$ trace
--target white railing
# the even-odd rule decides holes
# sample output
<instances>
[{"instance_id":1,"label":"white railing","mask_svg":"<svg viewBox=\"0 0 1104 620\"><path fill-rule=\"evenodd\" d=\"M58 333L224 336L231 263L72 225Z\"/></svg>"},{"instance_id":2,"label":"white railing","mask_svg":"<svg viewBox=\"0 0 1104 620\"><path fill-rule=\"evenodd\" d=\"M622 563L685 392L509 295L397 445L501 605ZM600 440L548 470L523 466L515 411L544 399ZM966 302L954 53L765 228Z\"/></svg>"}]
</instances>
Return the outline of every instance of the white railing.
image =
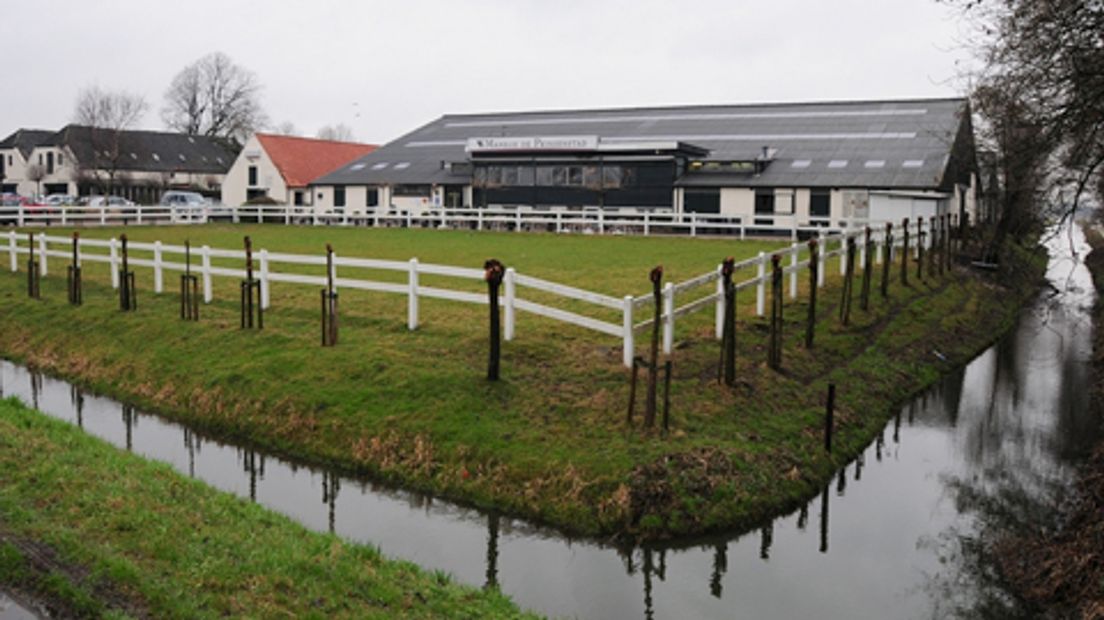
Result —
<instances>
[{"instance_id":1,"label":"white railing","mask_svg":"<svg viewBox=\"0 0 1104 620\"><path fill-rule=\"evenodd\" d=\"M516 314L519 310L615 337L622 340L623 364L631 367L634 354L634 332L654 323L654 317L637 322L634 318L637 309L653 301L653 293L618 298L518 273L509 267L504 276L503 307L505 340L510 341L516 337ZM335 287L404 295L408 297L407 325L412 331L419 326L419 298L432 298L472 304L488 304L487 294L420 284L421 274L470 281L482 281L485 273L480 269L420 263L416 257L406 261L334 256ZM720 266L714 270L678 283L668 282L662 290L663 351L669 355L673 349L677 319L714 307L716 337L721 338L724 304ZM782 270L789 278L789 297L798 297L798 273L809 266L809 257L804 243L793 242L787 247L740 261L734 273L753 269L755 275L735 282L737 290L756 287L756 314L765 314L769 264L773 255L789 262ZM310 274L277 270L278 265L314 266L324 271L326 256L278 253L260 249L254 253L257 267L255 275L260 282L262 308L269 308L271 283L326 286L326 273ZM200 262L191 269L201 277L204 303L213 302L212 279L218 277L245 279L245 252L204 246L192 249ZM127 249L147 253L148 257L127 257L130 265L152 268L155 294L164 292L164 271L184 272L185 262L165 259L169 256L183 257L185 246L130 241ZM840 274L845 272L847 238L859 238L856 270L861 270L865 264L864 230L829 234L822 229L818 235L818 286L824 286L827 260L839 255ZM77 262L108 263L114 288L119 287L120 243L117 239L80 238L77 243ZM519 297L518 287L539 291L546 295L595 308L620 311L622 320L619 324ZM49 274L49 258L73 260L72 238L37 233L34 250L42 276ZM29 235L10 230L5 236L11 272L19 271L19 254L30 254ZM355 276L366 270L387 271L406 274L406 282L380 281ZM872 232L873 251L872 264L882 264L885 229ZM241 268L212 265L212 259L243 261ZM901 246L903 237L895 230L893 247ZM712 285L715 289L703 295L698 291ZM918 251L918 245L912 239L909 250ZM687 300L681 307L675 300ZM344 274L336 278L338 267ZM930 247L930 238L923 243Z\"/></svg>"},{"instance_id":2,"label":"white railing","mask_svg":"<svg viewBox=\"0 0 1104 620\"><path fill-rule=\"evenodd\" d=\"M20 226L103 226L110 225L201 224L213 221L382 227L463 228L478 230L542 231L561 233L610 234L635 234L724 235L744 238L750 235L787 235L793 240L825 230L832 232L884 225L884 221L852 218L809 217L779 214L746 216L678 212L640 208L577 209L557 208L436 208L414 211L378 208L321 211L314 208L285 205L260 205L235 207L211 206L196 207L164 206L75 206L59 207L37 206L0 206L0 222Z\"/></svg>"}]
</instances>

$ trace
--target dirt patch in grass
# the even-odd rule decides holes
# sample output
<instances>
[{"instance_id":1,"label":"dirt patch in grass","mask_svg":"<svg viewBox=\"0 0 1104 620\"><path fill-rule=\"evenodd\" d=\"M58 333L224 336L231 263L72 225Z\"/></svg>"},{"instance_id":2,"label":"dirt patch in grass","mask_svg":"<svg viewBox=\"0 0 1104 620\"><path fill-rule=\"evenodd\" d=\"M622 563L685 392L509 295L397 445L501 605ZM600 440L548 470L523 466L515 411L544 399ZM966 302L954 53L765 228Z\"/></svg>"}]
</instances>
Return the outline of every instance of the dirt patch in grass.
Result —
<instances>
[{"instance_id":1,"label":"dirt patch in grass","mask_svg":"<svg viewBox=\"0 0 1104 620\"><path fill-rule=\"evenodd\" d=\"M0 572L6 587L10 587L19 598L33 602L35 607L49 613L51 617L68 618L100 617L107 608L134 618L152 618L145 601L140 597L123 591L107 581L96 579L86 567L63 560L53 548L43 543L14 534L0 520Z\"/></svg>"}]
</instances>

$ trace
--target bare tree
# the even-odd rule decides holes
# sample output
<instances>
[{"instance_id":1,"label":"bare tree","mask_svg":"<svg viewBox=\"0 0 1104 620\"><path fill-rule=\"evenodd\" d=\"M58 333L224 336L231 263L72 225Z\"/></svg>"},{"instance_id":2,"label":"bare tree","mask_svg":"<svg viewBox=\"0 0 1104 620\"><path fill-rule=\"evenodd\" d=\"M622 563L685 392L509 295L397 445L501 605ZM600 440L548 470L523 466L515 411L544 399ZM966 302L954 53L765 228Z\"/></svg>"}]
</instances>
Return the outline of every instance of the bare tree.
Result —
<instances>
[{"instance_id":1,"label":"bare tree","mask_svg":"<svg viewBox=\"0 0 1104 620\"><path fill-rule=\"evenodd\" d=\"M321 128L317 134L317 138L327 140L349 142L354 142L356 138L352 128L342 123L334 125L327 125Z\"/></svg>"},{"instance_id":2,"label":"bare tree","mask_svg":"<svg viewBox=\"0 0 1104 620\"><path fill-rule=\"evenodd\" d=\"M300 133L295 125L290 121L283 121L274 128L275 133L286 136L298 136Z\"/></svg>"},{"instance_id":3,"label":"bare tree","mask_svg":"<svg viewBox=\"0 0 1104 620\"><path fill-rule=\"evenodd\" d=\"M1079 0L945 0L962 7L964 16L973 23L977 34L975 52L982 66L969 77L977 86L974 97L989 129L989 141L997 152L1004 190L1000 195L999 238L1002 233L1017 235L1027 231L1029 220L1071 217L1083 202L1083 198L1104 184L1100 178L1104 169L1104 45L1100 44L1104 25L1104 3Z\"/></svg>"},{"instance_id":4,"label":"bare tree","mask_svg":"<svg viewBox=\"0 0 1104 620\"><path fill-rule=\"evenodd\" d=\"M36 163L27 166L25 173L26 178L36 184L36 195L41 195L41 181L46 175L45 167Z\"/></svg>"},{"instance_id":5,"label":"bare tree","mask_svg":"<svg viewBox=\"0 0 1104 620\"><path fill-rule=\"evenodd\" d=\"M122 91L107 91L95 86L84 88L78 96L73 120L80 126L72 130L83 134L74 137L74 142L87 141L88 149L79 156L77 164L78 174L94 179L105 194L111 195L118 178L124 152L122 142L126 131L138 124L149 108L144 98L139 95Z\"/></svg>"},{"instance_id":6,"label":"bare tree","mask_svg":"<svg viewBox=\"0 0 1104 620\"><path fill-rule=\"evenodd\" d=\"M220 138L242 144L254 131L267 123L267 117L260 104L261 86L254 73L236 64L223 52L214 52L187 66L176 75L165 95L165 102L161 112L164 123L171 129L191 135L202 135Z\"/></svg>"}]
</instances>

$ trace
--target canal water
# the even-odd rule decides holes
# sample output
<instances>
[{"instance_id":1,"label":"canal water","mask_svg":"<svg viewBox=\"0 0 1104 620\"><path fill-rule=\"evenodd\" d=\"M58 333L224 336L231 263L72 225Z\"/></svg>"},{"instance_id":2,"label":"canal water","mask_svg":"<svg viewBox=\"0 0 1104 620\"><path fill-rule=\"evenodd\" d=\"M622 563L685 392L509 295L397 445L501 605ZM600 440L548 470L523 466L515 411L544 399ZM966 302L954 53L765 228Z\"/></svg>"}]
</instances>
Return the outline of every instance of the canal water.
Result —
<instances>
[{"instance_id":1,"label":"canal water","mask_svg":"<svg viewBox=\"0 0 1104 620\"><path fill-rule=\"evenodd\" d=\"M466 584L498 587L522 606L547 615L588 618L922 618L978 615L1003 600L973 563L977 536L988 523L987 498L1020 498L1037 505L1068 485L1077 460L1093 442L1098 426L1090 417L1087 392L1092 331L1090 310L1095 298L1090 276L1080 260L1087 248L1078 228L1050 240L1049 288L1027 309L1010 335L895 413L879 437L807 505L747 532L653 548L616 548L586 540L572 540L548 529L361 480L349 479L220 442L163 419L0 360L0 390L132 452L172 464L183 473L281 512L312 528L378 547L387 555L445 571Z\"/></svg>"}]
</instances>

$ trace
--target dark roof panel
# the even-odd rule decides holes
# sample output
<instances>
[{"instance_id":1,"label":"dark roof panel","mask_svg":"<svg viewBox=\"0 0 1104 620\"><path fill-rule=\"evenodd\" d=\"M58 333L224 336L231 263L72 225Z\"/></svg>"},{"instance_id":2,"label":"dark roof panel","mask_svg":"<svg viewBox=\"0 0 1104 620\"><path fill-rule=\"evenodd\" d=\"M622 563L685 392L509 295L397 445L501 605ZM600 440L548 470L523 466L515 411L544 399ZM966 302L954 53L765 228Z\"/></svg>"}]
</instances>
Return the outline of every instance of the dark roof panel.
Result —
<instances>
[{"instance_id":1,"label":"dark roof panel","mask_svg":"<svg viewBox=\"0 0 1104 620\"><path fill-rule=\"evenodd\" d=\"M119 131L117 169L146 172L177 172L226 174L236 157L236 151L221 140L211 137L139 130ZM40 146L67 146L78 161L85 165L100 166L113 158L116 151L114 133L110 130L78 125L68 125L44 142Z\"/></svg>"},{"instance_id":2,"label":"dark roof panel","mask_svg":"<svg viewBox=\"0 0 1104 620\"><path fill-rule=\"evenodd\" d=\"M47 140L54 135L54 131L47 130L25 129L19 129L0 142L0 149L17 148L26 159L33 149Z\"/></svg>"},{"instance_id":3,"label":"dark roof panel","mask_svg":"<svg viewBox=\"0 0 1104 620\"><path fill-rule=\"evenodd\" d=\"M731 105L446 115L315 181L319 184L465 183L470 177L451 175L444 164L467 161L466 140L478 137L597 136L603 145L660 140L689 143L709 150L708 160L745 160L756 157L766 146L774 151L774 159L759 176L686 175L681 182L687 185L731 184L761 186L801 186L938 187L962 117L969 110L965 98L885 101ZM829 165L835 160L848 160L845 167ZM407 167L395 168L399 162L409 162ZM809 162L794 168L793 161Z\"/></svg>"}]
</instances>

